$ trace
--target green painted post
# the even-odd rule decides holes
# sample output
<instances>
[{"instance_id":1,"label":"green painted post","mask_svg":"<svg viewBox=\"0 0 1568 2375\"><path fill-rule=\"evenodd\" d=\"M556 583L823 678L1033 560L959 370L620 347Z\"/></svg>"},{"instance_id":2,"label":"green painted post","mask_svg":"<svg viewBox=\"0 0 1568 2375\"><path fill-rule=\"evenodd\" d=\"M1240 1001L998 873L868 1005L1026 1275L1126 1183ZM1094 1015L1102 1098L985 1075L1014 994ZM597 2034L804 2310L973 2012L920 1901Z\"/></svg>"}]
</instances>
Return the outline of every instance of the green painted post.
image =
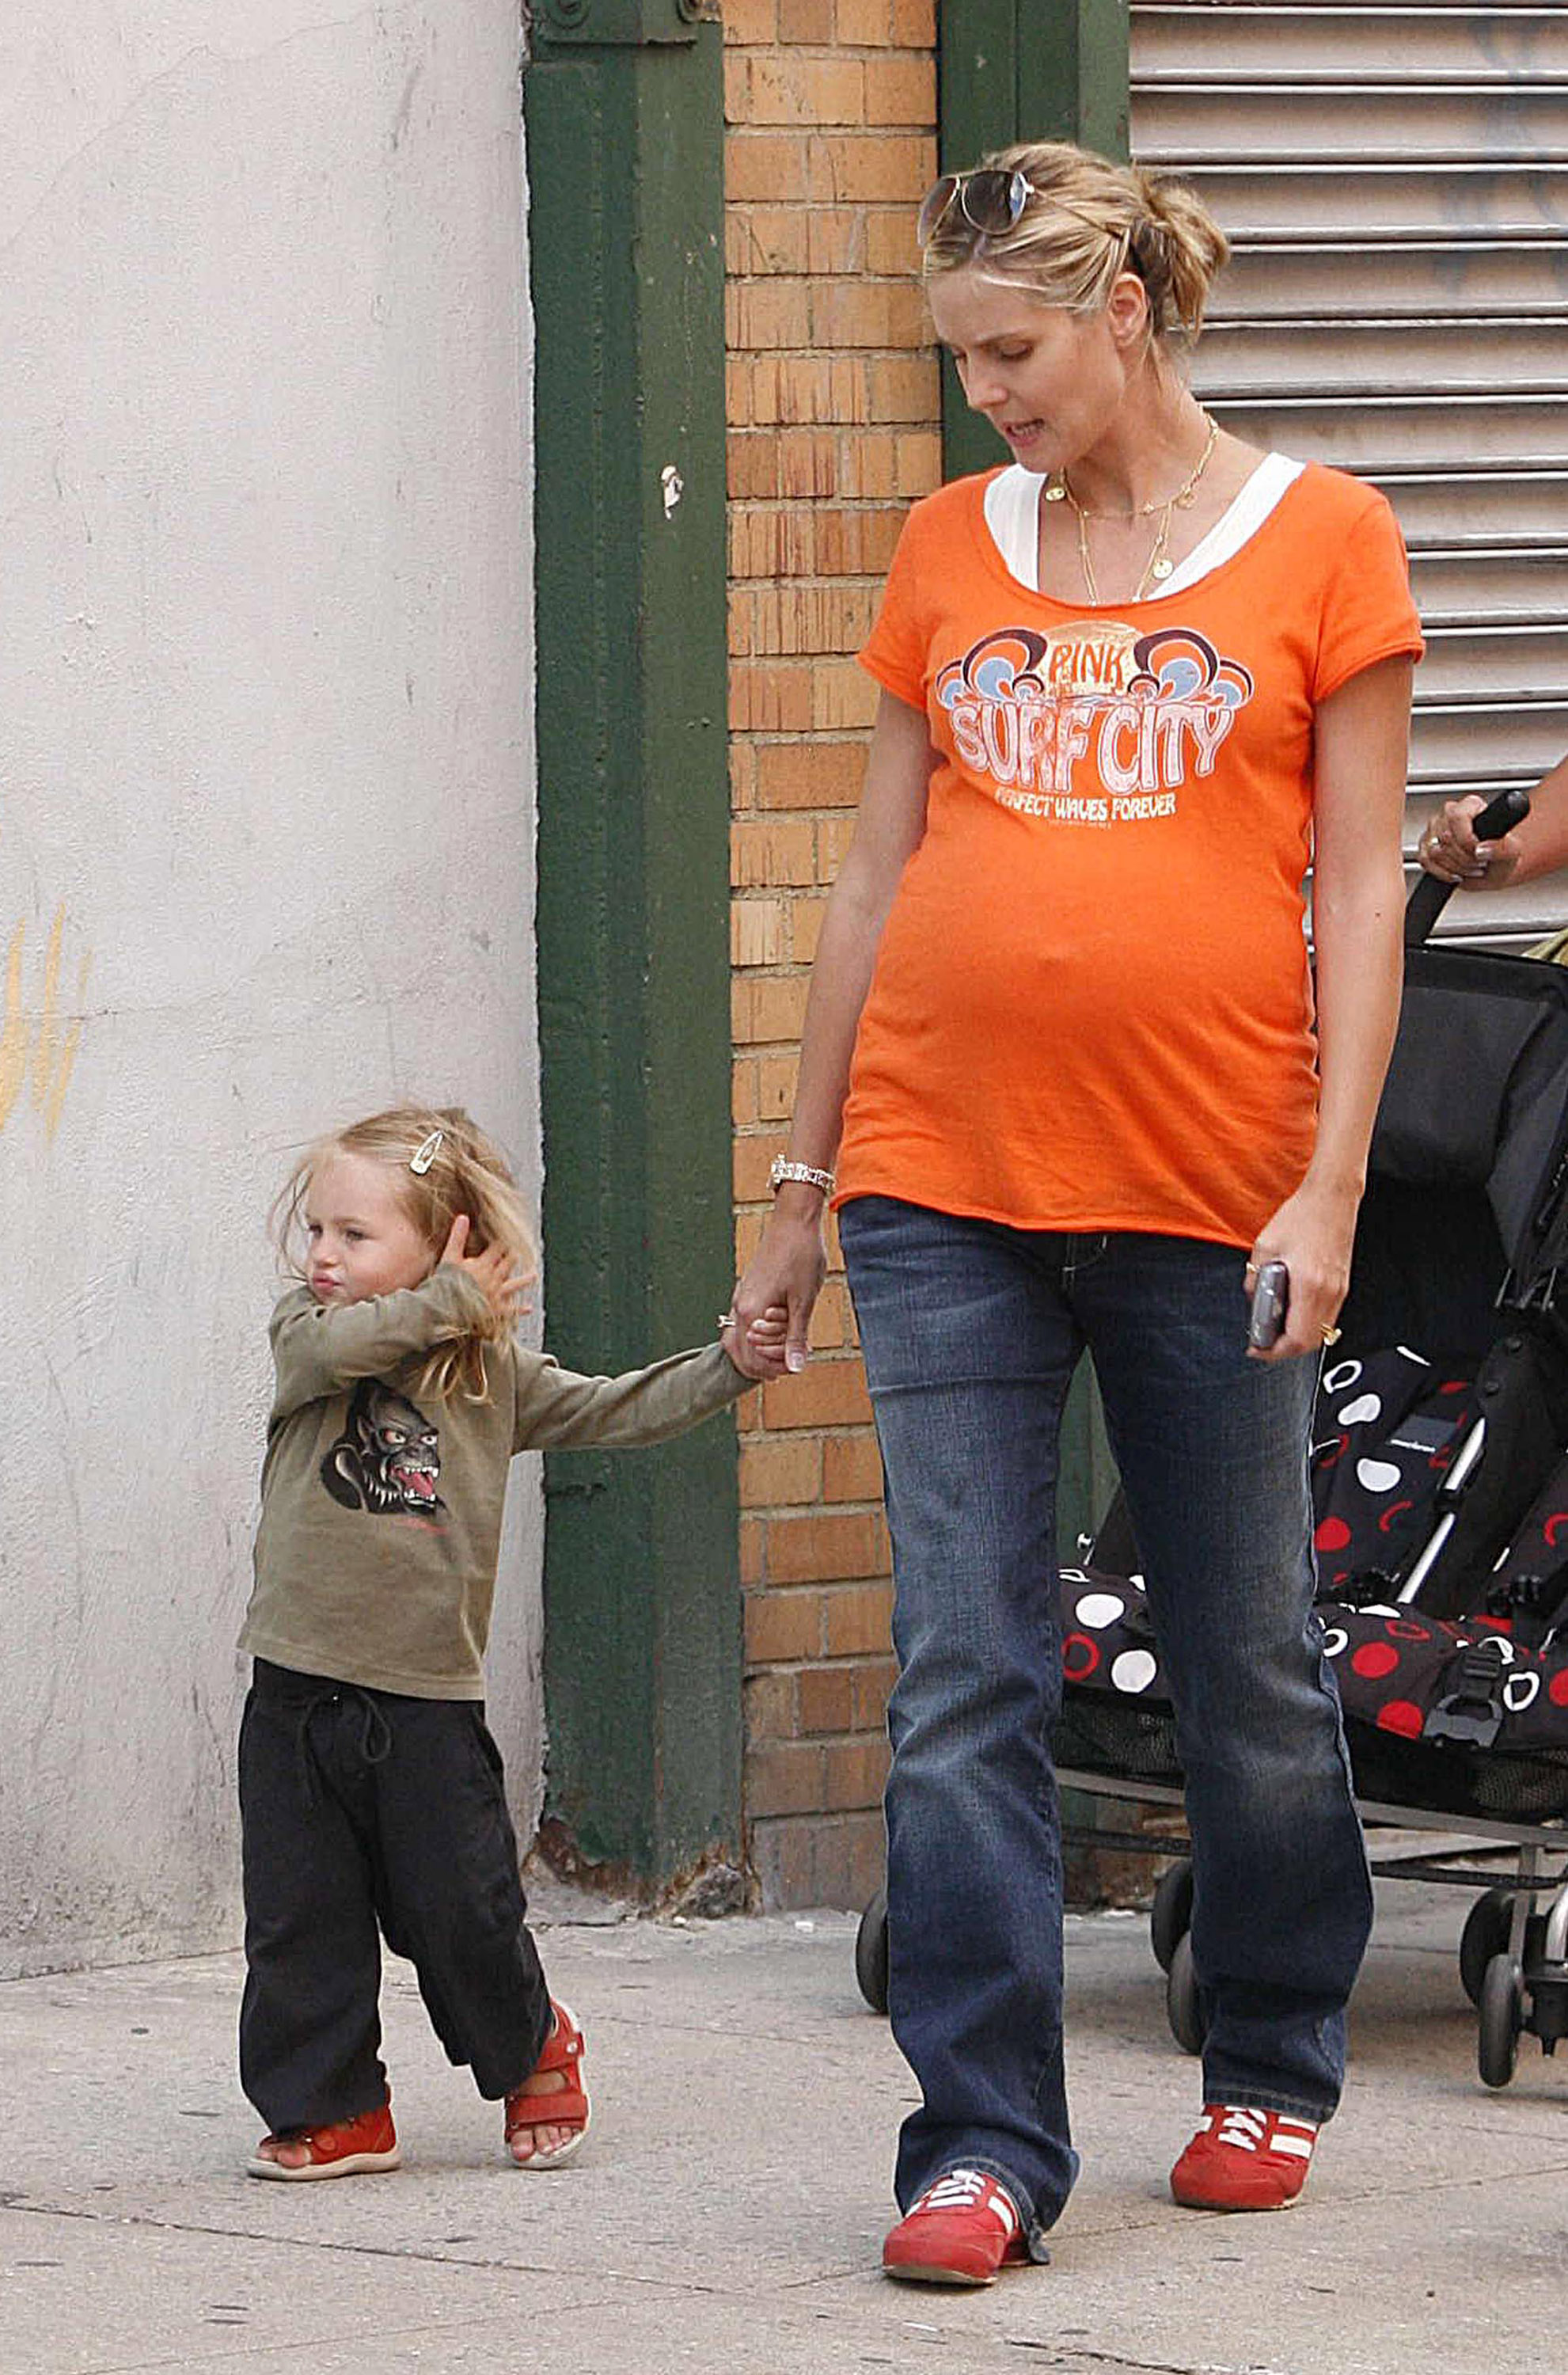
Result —
<instances>
[{"instance_id":1,"label":"green painted post","mask_svg":"<svg viewBox=\"0 0 1568 2375\"><path fill-rule=\"evenodd\" d=\"M1020 0L942 0L938 11L938 158L942 171L959 171L974 164L982 155L1019 138L1017 106ZM951 360L944 350L940 363L944 476L949 479L994 467L1002 457L1001 444L989 426L968 408Z\"/></svg>"},{"instance_id":2,"label":"green painted post","mask_svg":"<svg viewBox=\"0 0 1568 2375\"><path fill-rule=\"evenodd\" d=\"M1017 0L1020 29L1016 63L1017 137L1066 139L1122 160L1128 155L1128 76L1129 0Z\"/></svg>"},{"instance_id":3,"label":"green painted post","mask_svg":"<svg viewBox=\"0 0 1568 2375\"><path fill-rule=\"evenodd\" d=\"M730 1158L721 30L684 0L536 0L524 87L536 351L539 995L544 1119L546 1305L550 1346L572 1365L614 1370L710 1337L733 1278ZM740 1858L741 1656L735 1434L723 1419L654 1451L550 1455L546 1465L547 1814L557 1845L621 1885L654 1894L708 1854Z\"/></svg>"},{"instance_id":4,"label":"green painted post","mask_svg":"<svg viewBox=\"0 0 1568 2375\"><path fill-rule=\"evenodd\" d=\"M1019 0L941 0L938 15L938 154L942 171L960 171L974 163L982 153L1017 138L1020 41L1029 39L1019 24ZM1035 9L1039 16L1055 15L1054 6Z\"/></svg>"},{"instance_id":5,"label":"green painted post","mask_svg":"<svg viewBox=\"0 0 1568 2375\"><path fill-rule=\"evenodd\" d=\"M990 150L1024 139L1068 139L1122 160L1128 154L1128 72L1129 0L941 0L938 16L938 152L943 171L961 170ZM969 411L950 363L943 358L943 467L948 478L993 467L1003 458L1003 448L987 424Z\"/></svg>"}]
</instances>

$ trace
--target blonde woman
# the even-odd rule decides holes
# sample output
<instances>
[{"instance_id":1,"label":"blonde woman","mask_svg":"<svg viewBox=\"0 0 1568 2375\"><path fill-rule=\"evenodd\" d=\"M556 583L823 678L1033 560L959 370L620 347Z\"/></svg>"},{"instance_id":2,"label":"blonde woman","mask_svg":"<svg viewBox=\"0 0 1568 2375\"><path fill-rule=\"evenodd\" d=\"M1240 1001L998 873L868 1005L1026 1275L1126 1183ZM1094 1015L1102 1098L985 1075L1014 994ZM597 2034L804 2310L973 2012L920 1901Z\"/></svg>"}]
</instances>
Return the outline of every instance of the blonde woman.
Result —
<instances>
[{"instance_id":1,"label":"blonde woman","mask_svg":"<svg viewBox=\"0 0 1568 2375\"><path fill-rule=\"evenodd\" d=\"M1204 413L1181 369L1226 242L1183 186L1058 144L1014 147L937 183L920 211L925 284L936 333L1012 465L947 486L912 510L863 662L882 688L856 836L834 891L815 967L791 1143L762 1244L734 1297L738 1322L786 1306L787 1344L739 1353L755 1375L799 1365L823 1266L823 1202L835 1201L886 1469L897 1590L889 1820L890 2011L923 2094L900 2139L890 2275L970 2285L1044 2250L1076 2176L1062 2068L1061 1861L1049 1736L1061 1681L1055 1555L1058 1424L1071 1372L1086 1345L1098 1374L1177 1709L1197 1875L1192 1943L1208 2025L1202 2121L1172 2173L1177 2201L1211 2210L1278 2208L1295 2197L1342 2086L1346 2003L1367 1938L1372 1901L1338 1717L1315 1622L1305 1456L1317 1355L1334 1333L1400 984L1400 819L1417 624L1398 530L1381 495L1340 474L1248 446ZM1288 1265L1288 1317L1273 1350L1248 1357L1248 1290L1269 1260ZM1303 928L1307 864L1315 865L1315 1012Z\"/></svg>"}]
</instances>

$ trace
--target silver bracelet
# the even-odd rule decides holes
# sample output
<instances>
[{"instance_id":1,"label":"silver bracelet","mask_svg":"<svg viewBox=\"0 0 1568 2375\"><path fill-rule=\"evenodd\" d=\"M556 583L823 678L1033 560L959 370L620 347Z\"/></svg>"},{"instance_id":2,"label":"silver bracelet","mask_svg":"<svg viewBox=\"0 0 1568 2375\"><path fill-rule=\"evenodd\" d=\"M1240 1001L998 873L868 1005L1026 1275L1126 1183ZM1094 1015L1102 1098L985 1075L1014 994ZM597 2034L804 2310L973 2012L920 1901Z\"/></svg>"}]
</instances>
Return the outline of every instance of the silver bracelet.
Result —
<instances>
[{"instance_id":1,"label":"silver bracelet","mask_svg":"<svg viewBox=\"0 0 1568 2375\"><path fill-rule=\"evenodd\" d=\"M816 1187L827 1197L832 1196L835 1185L835 1173L779 1156L773 1160L769 1172L769 1188L774 1194L784 1182L796 1182Z\"/></svg>"}]
</instances>

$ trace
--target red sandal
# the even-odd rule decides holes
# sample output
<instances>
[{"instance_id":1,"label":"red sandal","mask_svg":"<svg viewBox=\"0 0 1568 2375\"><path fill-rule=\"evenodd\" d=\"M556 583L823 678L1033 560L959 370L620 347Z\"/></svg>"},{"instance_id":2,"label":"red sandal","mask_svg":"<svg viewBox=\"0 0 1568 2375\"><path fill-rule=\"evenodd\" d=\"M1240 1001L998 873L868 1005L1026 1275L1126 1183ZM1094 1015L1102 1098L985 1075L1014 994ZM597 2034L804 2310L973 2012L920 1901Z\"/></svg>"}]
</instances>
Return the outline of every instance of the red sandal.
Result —
<instances>
[{"instance_id":1,"label":"red sandal","mask_svg":"<svg viewBox=\"0 0 1568 2375\"><path fill-rule=\"evenodd\" d=\"M525 2170L547 2170L560 2167L578 2151L589 2129L592 2107L582 2073L584 2041L582 2029L568 2005L551 1999L552 2026L536 2063L522 2086L507 2094L504 2104L505 2137L509 2151L513 2136L525 2128L560 2126L573 2130L563 2143L548 2151L537 2151L521 2161L513 2154L513 2166ZM541 2074L563 2073L567 2083L557 2091L534 2091L533 2081Z\"/></svg>"},{"instance_id":2,"label":"red sandal","mask_svg":"<svg viewBox=\"0 0 1568 2375\"><path fill-rule=\"evenodd\" d=\"M398 2168L401 2157L388 2100L347 2121L310 2128L289 2130L268 2135L263 2143L302 2145L311 2156L298 2167L286 2165L257 2151L246 2164L247 2173L257 2178L285 2181L308 2181Z\"/></svg>"}]
</instances>

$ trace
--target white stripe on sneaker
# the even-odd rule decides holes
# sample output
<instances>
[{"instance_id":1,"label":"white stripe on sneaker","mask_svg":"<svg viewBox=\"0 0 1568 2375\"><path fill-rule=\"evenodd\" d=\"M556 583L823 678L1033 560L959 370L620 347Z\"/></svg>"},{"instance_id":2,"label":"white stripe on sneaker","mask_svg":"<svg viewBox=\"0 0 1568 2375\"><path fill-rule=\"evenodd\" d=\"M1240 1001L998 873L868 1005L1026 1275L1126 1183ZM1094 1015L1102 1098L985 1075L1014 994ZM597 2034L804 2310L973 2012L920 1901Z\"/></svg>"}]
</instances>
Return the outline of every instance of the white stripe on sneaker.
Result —
<instances>
[{"instance_id":1,"label":"white stripe on sneaker","mask_svg":"<svg viewBox=\"0 0 1568 2375\"><path fill-rule=\"evenodd\" d=\"M1206 2108L1198 2133L1208 2133L1222 2146L1242 2153L1275 2153L1310 2161L1317 2134L1316 2124L1309 2121L1290 2118L1245 2105L1217 2105Z\"/></svg>"},{"instance_id":2,"label":"white stripe on sneaker","mask_svg":"<svg viewBox=\"0 0 1568 2375\"><path fill-rule=\"evenodd\" d=\"M1244 2151L1256 2151L1267 2134L1267 2114L1244 2107L1225 2107L1218 2123L1218 2136L1220 2143Z\"/></svg>"},{"instance_id":3,"label":"white stripe on sneaker","mask_svg":"<svg viewBox=\"0 0 1568 2375\"><path fill-rule=\"evenodd\" d=\"M1010 2196L996 2181L979 2170L958 2168L934 2182L914 2205L916 2212L982 2208L996 2217L1008 2239L1020 2229L1021 2221Z\"/></svg>"}]
</instances>

